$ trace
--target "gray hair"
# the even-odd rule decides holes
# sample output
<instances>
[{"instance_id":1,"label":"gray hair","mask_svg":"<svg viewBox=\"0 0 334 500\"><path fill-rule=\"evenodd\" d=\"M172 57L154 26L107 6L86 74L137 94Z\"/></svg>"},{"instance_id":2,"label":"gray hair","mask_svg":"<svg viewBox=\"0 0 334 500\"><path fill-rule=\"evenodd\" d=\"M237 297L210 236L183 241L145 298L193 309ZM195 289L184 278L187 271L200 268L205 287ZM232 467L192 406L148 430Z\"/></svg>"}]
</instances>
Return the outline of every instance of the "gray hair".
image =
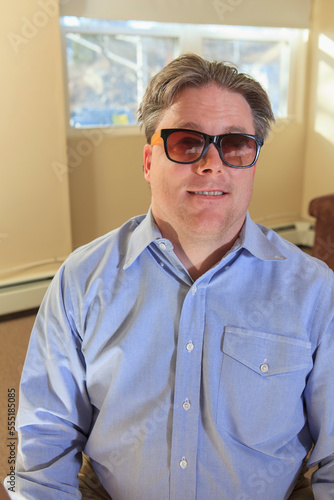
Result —
<instances>
[{"instance_id":1,"label":"gray hair","mask_svg":"<svg viewBox=\"0 0 334 500\"><path fill-rule=\"evenodd\" d=\"M259 83L251 77L243 73L239 73L237 68L228 63L213 61L208 61L195 54L183 54L168 64L150 80L138 110L138 122L144 129L148 144L164 112L172 103L177 94L186 88L195 87L201 87L211 83L215 84L223 89L242 95L250 106L254 122L255 134L265 139L269 132L271 124L275 121L268 95Z\"/></svg>"}]
</instances>

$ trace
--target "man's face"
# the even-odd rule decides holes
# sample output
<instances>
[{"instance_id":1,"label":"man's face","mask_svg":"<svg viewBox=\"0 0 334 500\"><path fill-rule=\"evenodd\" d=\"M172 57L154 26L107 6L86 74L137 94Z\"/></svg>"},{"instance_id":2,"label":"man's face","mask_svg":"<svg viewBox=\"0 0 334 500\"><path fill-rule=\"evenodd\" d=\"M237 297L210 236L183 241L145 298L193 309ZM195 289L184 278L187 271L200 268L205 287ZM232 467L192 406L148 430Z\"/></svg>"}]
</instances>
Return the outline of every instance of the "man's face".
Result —
<instances>
[{"instance_id":1,"label":"man's face","mask_svg":"<svg viewBox=\"0 0 334 500\"><path fill-rule=\"evenodd\" d=\"M237 169L225 165L220 158L215 146L211 144L205 156L196 163L183 165L172 162L165 155L163 144L151 146L147 144L144 149L144 172L146 181L151 184L152 208L153 216L164 237L170 238L174 242L180 239L180 235L190 238L193 242L212 239L217 244L225 245L235 240L243 224L252 193L255 168ZM170 107L166 110L157 126L157 130L165 128L186 128L214 135L226 134L231 132L255 134L251 110L246 100L240 95L220 88L213 84L197 88L188 88L181 92ZM203 194L203 192L224 193L219 195Z\"/></svg>"}]
</instances>

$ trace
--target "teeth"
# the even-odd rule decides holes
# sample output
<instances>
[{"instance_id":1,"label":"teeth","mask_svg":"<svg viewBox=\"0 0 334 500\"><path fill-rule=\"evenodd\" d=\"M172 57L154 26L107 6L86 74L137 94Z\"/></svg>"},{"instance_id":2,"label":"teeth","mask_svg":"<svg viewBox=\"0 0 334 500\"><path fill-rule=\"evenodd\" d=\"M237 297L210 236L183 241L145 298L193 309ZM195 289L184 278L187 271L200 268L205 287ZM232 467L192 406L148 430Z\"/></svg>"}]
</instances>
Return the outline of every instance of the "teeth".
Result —
<instances>
[{"instance_id":1,"label":"teeth","mask_svg":"<svg viewBox=\"0 0 334 500\"><path fill-rule=\"evenodd\" d=\"M225 194L221 191L196 191L198 192L194 192L194 194L201 195L202 195L219 196Z\"/></svg>"}]
</instances>

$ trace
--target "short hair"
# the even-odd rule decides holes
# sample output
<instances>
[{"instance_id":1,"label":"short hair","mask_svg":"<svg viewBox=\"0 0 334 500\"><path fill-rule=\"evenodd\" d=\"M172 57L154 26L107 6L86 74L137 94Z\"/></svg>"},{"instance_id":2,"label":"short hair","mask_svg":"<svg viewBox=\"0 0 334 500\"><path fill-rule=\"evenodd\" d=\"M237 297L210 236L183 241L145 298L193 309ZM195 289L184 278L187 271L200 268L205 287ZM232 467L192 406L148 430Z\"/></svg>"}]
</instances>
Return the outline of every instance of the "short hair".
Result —
<instances>
[{"instance_id":1,"label":"short hair","mask_svg":"<svg viewBox=\"0 0 334 500\"><path fill-rule=\"evenodd\" d=\"M162 70L152 77L149 82L138 110L138 122L144 129L146 137L149 143L164 112L172 103L178 93L187 88L204 86L213 83L223 89L242 95L250 106L254 122L255 134L265 139L269 132L271 125L275 120L268 95L261 85L254 78L239 72L237 68L229 63L214 61L208 61L197 55L189 53L183 54L170 62Z\"/></svg>"}]
</instances>

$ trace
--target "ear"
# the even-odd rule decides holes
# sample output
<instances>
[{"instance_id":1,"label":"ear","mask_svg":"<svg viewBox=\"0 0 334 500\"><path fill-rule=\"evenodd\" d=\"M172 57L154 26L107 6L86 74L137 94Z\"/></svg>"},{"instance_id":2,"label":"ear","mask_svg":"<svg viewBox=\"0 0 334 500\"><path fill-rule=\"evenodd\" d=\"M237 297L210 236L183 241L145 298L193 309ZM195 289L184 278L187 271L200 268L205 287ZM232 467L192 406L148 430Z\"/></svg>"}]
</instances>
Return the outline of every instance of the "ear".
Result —
<instances>
[{"instance_id":1,"label":"ear","mask_svg":"<svg viewBox=\"0 0 334 500\"><path fill-rule=\"evenodd\" d=\"M150 144L146 144L144 147L143 153L144 167L144 177L147 182L150 182L150 173L152 158L152 148Z\"/></svg>"}]
</instances>

